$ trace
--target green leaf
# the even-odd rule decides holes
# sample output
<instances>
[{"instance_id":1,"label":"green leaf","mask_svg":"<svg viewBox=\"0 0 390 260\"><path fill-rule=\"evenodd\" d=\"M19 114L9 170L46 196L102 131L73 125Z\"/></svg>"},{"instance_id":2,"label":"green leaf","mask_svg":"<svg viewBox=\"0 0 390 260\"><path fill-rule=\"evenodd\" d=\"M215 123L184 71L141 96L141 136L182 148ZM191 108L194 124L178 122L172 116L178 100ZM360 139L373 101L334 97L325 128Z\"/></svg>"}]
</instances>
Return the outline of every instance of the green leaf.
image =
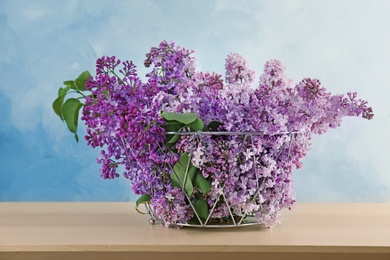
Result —
<instances>
[{"instance_id":1,"label":"green leaf","mask_svg":"<svg viewBox=\"0 0 390 260\"><path fill-rule=\"evenodd\" d=\"M87 81L88 81L91 76L92 75L88 72L90 71L84 71L74 81L76 86L78 90L83 91L87 90L86 89L85 86Z\"/></svg>"},{"instance_id":2,"label":"green leaf","mask_svg":"<svg viewBox=\"0 0 390 260\"><path fill-rule=\"evenodd\" d=\"M180 138L180 135L178 134L170 134L166 136L166 144L168 147L172 147ZM179 132L181 131L183 127L182 127L176 131L174 132Z\"/></svg>"},{"instance_id":3,"label":"green leaf","mask_svg":"<svg viewBox=\"0 0 390 260\"><path fill-rule=\"evenodd\" d=\"M164 119L168 121L175 121L185 124L183 125L187 125L193 122L198 118L196 114L194 113L184 113L184 114L173 112L167 112L165 111L161 114Z\"/></svg>"},{"instance_id":4,"label":"green leaf","mask_svg":"<svg viewBox=\"0 0 390 260\"><path fill-rule=\"evenodd\" d=\"M66 87L68 89L72 89L77 91L78 89L76 85L75 81L71 80L67 80L69 81L64 81L63 83Z\"/></svg>"},{"instance_id":5,"label":"green leaf","mask_svg":"<svg viewBox=\"0 0 390 260\"><path fill-rule=\"evenodd\" d=\"M188 172L188 177L190 178L191 182L193 182L195 177L195 175L198 169L191 163L190 164Z\"/></svg>"},{"instance_id":6,"label":"green leaf","mask_svg":"<svg viewBox=\"0 0 390 260\"><path fill-rule=\"evenodd\" d=\"M76 133L75 132L74 137L77 143L78 142L79 142L78 134Z\"/></svg>"},{"instance_id":7,"label":"green leaf","mask_svg":"<svg viewBox=\"0 0 390 260\"><path fill-rule=\"evenodd\" d=\"M175 121L169 121L164 125L161 126L168 132L177 132L181 130L181 129L184 125L185 124Z\"/></svg>"},{"instance_id":8,"label":"green leaf","mask_svg":"<svg viewBox=\"0 0 390 260\"><path fill-rule=\"evenodd\" d=\"M181 183L183 183L185 171L185 166L182 164L184 160L183 154L182 154L179 159L179 161L175 164L171 173L170 176L172 183L173 186L176 187L182 188Z\"/></svg>"},{"instance_id":9,"label":"green leaf","mask_svg":"<svg viewBox=\"0 0 390 260\"><path fill-rule=\"evenodd\" d=\"M64 95L66 95L68 91L70 88L68 87L64 88L60 87L58 91L58 97Z\"/></svg>"},{"instance_id":10,"label":"green leaf","mask_svg":"<svg viewBox=\"0 0 390 260\"><path fill-rule=\"evenodd\" d=\"M170 176L172 183L173 186L176 187L183 188L182 185L184 185L184 189L189 196L191 196L193 192L193 187L192 180L194 176L196 171L196 167L192 165L189 161L189 157L187 152L180 154L180 156L179 161L175 164L173 168L173 172L171 172ZM189 162L190 164L187 172L187 166Z\"/></svg>"},{"instance_id":11,"label":"green leaf","mask_svg":"<svg viewBox=\"0 0 390 260\"><path fill-rule=\"evenodd\" d=\"M184 125L185 124L175 121L168 121L165 125L161 126L167 131L165 132L180 132L182 129ZM177 135L167 135L166 138L166 145L167 147L171 147L180 139L180 135L176 134Z\"/></svg>"},{"instance_id":12,"label":"green leaf","mask_svg":"<svg viewBox=\"0 0 390 260\"><path fill-rule=\"evenodd\" d=\"M192 131L202 131L204 127L204 124L202 120L198 118L195 118L197 119L193 122L187 125L189 127L190 127Z\"/></svg>"},{"instance_id":13,"label":"green leaf","mask_svg":"<svg viewBox=\"0 0 390 260\"><path fill-rule=\"evenodd\" d=\"M70 99L66 100L62 107L62 114L65 121L70 131L75 134L76 141L78 141L77 131L78 123L78 117L80 108L84 105L77 99L73 98L68 98Z\"/></svg>"},{"instance_id":14,"label":"green leaf","mask_svg":"<svg viewBox=\"0 0 390 260\"><path fill-rule=\"evenodd\" d=\"M204 199L200 198L194 204L195 211L196 211L199 217L205 220L208 218L209 214L209 210L207 202Z\"/></svg>"},{"instance_id":15,"label":"green leaf","mask_svg":"<svg viewBox=\"0 0 390 260\"><path fill-rule=\"evenodd\" d=\"M212 121L208 124L207 129L208 130L217 131L219 127L220 126L224 124L218 121Z\"/></svg>"},{"instance_id":16,"label":"green leaf","mask_svg":"<svg viewBox=\"0 0 390 260\"><path fill-rule=\"evenodd\" d=\"M64 88L60 87L58 90L58 96L54 101L52 105L52 107L55 113L59 116L62 121L64 121L64 119L62 111L62 107L64 103L65 97L70 88L70 86L68 86Z\"/></svg>"},{"instance_id":17,"label":"green leaf","mask_svg":"<svg viewBox=\"0 0 390 260\"><path fill-rule=\"evenodd\" d=\"M85 91L86 89L85 85L88 80L91 76L89 72L87 71L83 71L75 80L71 80L65 81L62 83L69 89L73 89L77 91Z\"/></svg>"},{"instance_id":18,"label":"green leaf","mask_svg":"<svg viewBox=\"0 0 390 260\"><path fill-rule=\"evenodd\" d=\"M180 138L180 135L176 134L174 135L169 135L168 134L166 143L169 144L173 144L177 142Z\"/></svg>"},{"instance_id":19,"label":"green leaf","mask_svg":"<svg viewBox=\"0 0 390 260\"><path fill-rule=\"evenodd\" d=\"M147 194L144 194L142 195L137 199L136 204L136 208L137 206L138 208L139 204L150 201L151 200L151 196Z\"/></svg>"},{"instance_id":20,"label":"green leaf","mask_svg":"<svg viewBox=\"0 0 390 260\"><path fill-rule=\"evenodd\" d=\"M64 103L64 99L66 94L64 94L55 99L55 100L52 105L52 107L55 113L59 116L62 121L64 121L63 113L62 112L62 108Z\"/></svg>"},{"instance_id":21,"label":"green leaf","mask_svg":"<svg viewBox=\"0 0 390 260\"><path fill-rule=\"evenodd\" d=\"M211 185L207 179L202 175L200 171L197 171L194 178L194 186L200 188L203 194L207 194L211 189Z\"/></svg>"}]
</instances>

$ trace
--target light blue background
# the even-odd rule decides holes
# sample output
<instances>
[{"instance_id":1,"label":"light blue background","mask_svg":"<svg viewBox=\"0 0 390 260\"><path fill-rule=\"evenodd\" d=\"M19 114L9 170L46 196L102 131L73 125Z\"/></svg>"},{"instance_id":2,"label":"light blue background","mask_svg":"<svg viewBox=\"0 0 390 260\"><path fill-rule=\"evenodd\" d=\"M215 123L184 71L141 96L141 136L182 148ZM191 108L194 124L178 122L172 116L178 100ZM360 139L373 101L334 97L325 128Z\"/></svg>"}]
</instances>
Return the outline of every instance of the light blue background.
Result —
<instances>
[{"instance_id":1,"label":"light blue background","mask_svg":"<svg viewBox=\"0 0 390 260\"><path fill-rule=\"evenodd\" d=\"M304 161L304 168L295 172L295 185L298 201L379 202L390 202L390 162L388 149L390 145L389 71L390 55L390 1L383 0L291 1L205 1L106 1L0 0L0 201L124 201L136 199L125 179L101 180L95 158L98 152L87 146L83 140L78 145L51 109L51 104L64 80L73 79L86 69L94 72L95 59L103 55L115 55L122 59L131 59L138 65L141 75L145 74L143 63L145 53L164 39L195 50L199 69L224 73L224 60L229 52L238 52L245 56L259 77L265 60L279 58L287 68L287 73L296 83L305 77L318 77L331 93L345 93L351 90L356 91L374 107L375 117L371 122L353 117L343 121L342 127L315 138L313 149Z\"/></svg>"}]
</instances>

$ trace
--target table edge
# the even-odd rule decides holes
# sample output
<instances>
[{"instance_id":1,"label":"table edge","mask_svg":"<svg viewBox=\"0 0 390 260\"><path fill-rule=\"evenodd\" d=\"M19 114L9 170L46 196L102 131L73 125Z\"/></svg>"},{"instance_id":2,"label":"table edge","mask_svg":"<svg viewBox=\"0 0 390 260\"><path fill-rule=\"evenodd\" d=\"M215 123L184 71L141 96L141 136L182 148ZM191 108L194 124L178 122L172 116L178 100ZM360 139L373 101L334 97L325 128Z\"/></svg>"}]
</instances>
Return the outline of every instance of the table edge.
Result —
<instances>
[{"instance_id":1,"label":"table edge","mask_svg":"<svg viewBox=\"0 0 390 260\"><path fill-rule=\"evenodd\" d=\"M371 253L386 253L390 254L390 247L386 246L313 246L309 245L291 246L274 246L266 245L262 246L242 245L203 245L201 246L193 245L122 245L0 245L0 253L5 252L89 252L201 252L226 252L237 253L242 252L251 253L249 252L258 253Z\"/></svg>"}]
</instances>

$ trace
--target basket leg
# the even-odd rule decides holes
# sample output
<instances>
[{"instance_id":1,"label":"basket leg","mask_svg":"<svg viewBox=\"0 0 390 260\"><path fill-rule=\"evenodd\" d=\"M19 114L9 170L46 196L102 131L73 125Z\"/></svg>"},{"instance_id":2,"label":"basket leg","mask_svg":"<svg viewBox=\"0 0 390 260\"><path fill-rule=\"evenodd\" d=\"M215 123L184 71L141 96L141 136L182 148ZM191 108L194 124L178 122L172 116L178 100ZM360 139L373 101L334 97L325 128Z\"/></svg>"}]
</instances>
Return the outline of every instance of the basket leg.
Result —
<instances>
[{"instance_id":1,"label":"basket leg","mask_svg":"<svg viewBox=\"0 0 390 260\"><path fill-rule=\"evenodd\" d=\"M146 209L149 214L150 217L149 222L152 225L154 225L156 221L156 218L151 207L149 203L148 202L146 203L145 204Z\"/></svg>"}]
</instances>

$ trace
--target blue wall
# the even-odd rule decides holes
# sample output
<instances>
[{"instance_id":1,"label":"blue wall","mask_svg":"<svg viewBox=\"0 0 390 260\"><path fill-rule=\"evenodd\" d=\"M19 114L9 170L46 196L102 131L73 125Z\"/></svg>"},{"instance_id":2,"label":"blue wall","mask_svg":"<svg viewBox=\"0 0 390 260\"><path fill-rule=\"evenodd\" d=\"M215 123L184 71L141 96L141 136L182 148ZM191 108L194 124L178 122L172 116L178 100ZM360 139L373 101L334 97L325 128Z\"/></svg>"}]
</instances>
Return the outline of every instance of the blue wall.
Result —
<instances>
[{"instance_id":1,"label":"blue wall","mask_svg":"<svg viewBox=\"0 0 390 260\"><path fill-rule=\"evenodd\" d=\"M94 71L94 60L103 55L115 55L123 59L132 59L144 74L143 64L144 54L163 39L172 40L185 47L195 49L199 69L224 73L224 60L229 52L242 53L259 75L266 59L279 58L286 66L288 75L296 82L305 77L317 77L332 93L345 93L351 90L357 91L362 98L369 100L376 114L374 120L370 122L355 118L346 120L341 127L315 139L313 149L304 162L304 168L296 172L295 183L298 201L390 201L390 161L385 150L390 144L390 124L388 63L390 59L389 43L390 1L205 1L114 1L88 1L0 0L0 201L124 201L136 199L126 179L100 180L96 159L98 151L86 146L84 140L77 144L51 110L51 104L62 81L75 78L83 69Z\"/></svg>"}]
</instances>

